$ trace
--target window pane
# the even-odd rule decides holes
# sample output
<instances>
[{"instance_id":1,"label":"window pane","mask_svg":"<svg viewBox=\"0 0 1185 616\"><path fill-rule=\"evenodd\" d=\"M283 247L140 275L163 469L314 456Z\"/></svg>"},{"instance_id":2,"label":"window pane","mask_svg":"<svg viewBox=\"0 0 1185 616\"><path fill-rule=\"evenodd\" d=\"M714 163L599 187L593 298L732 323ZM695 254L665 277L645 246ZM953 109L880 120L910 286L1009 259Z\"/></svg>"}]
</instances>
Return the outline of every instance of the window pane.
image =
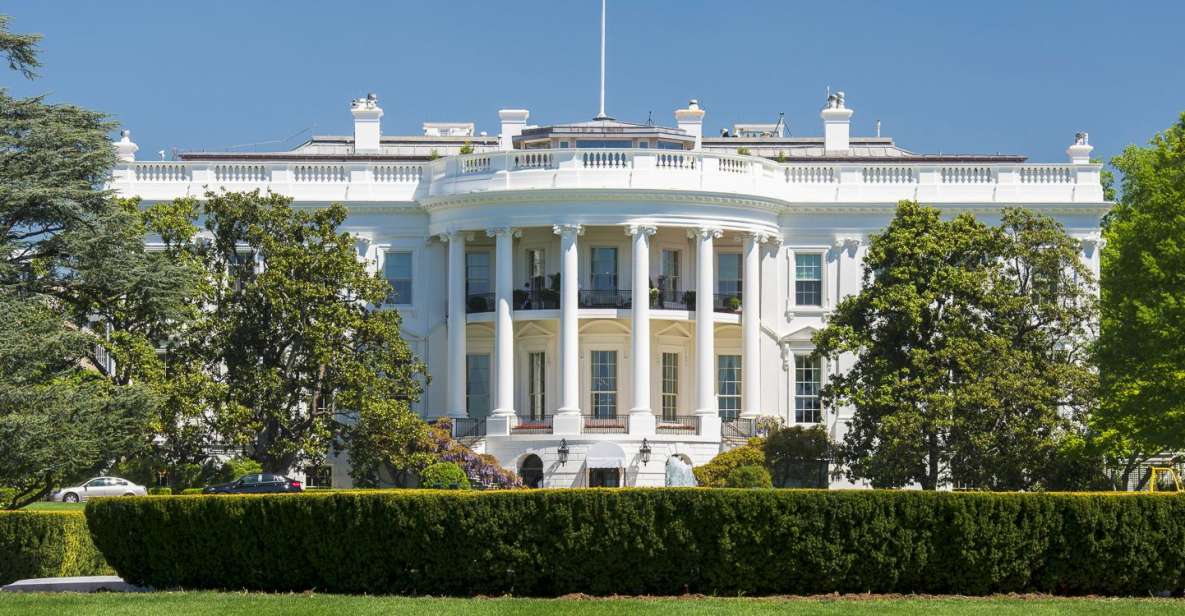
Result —
<instances>
[{"instance_id":1,"label":"window pane","mask_svg":"<svg viewBox=\"0 0 1185 616\"><path fill-rule=\"evenodd\" d=\"M490 355L469 354L467 359L466 405L468 416L473 417L484 417L488 415L490 410Z\"/></svg>"},{"instance_id":2,"label":"window pane","mask_svg":"<svg viewBox=\"0 0 1185 616\"><path fill-rule=\"evenodd\" d=\"M545 414L545 354L541 352L533 352L528 355L528 364L529 368L528 385L529 412L532 419L542 419Z\"/></svg>"},{"instance_id":3,"label":"window pane","mask_svg":"<svg viewBox=\"0 0 1185 616\"><path fill-rule=\"evenodd\" d=\"M818 423L821 419L821 405L819 395L822 373L820 359L807 355L795 355L795 423Z\"/></svg>"},{"instance_id":4,"label":"window pane","mask_svg":"<svg viewBox=\"0 0 1185 616\"><path fill-rule=\"evenodd\" d=\"M597 290L617 290L617 249L612 247L593 247L592 252L592 289Z\"/></svg>"},{"instance_id":5,"label":"window pane","mask_svg":"<svg viewBox=\"0 0 1185 616\"><path fill-rule=\"evenodd\" d=\"M388 303L402 305L412 304L412 252L388 252L384 260L384 275L392 287L392 294L388 299Z\"/></svg>"},{"instance_id":6,"label":"window pane","mask_svg":"<svg viewBox=\"0 0 1185 616\"><path fill-rule=\"evenodd\" d=\"M490 256L488 252L471 252L466 254L466 294L483 294L493 292L490 283Z\"/></svg>"},{"instance_id":7,"label":"window pane","mask_svg":"<svg viewBox=\"0 0 1185 616\"><path fill-rule=\"evenodd\" d=\"M740 386L741 374L741 355L719 355L718 360L718 408L721 418L727 420L735 419L739 415L741 404Z\"/></svg>"},{"instance_id":8,"label":"window pane","mask_svg":"<svg viewBox=\"0 0 1185 616\"><path fill-rule=\"evenodd\" d=\"M742 276L741 255L736 253L725 253L718 255L718 293L722 294L737 295L741 293L742 283Z\"/></svg>"},{"instance_id":9,"label":"window pane","mask_svg":"<svg viewBox=\"0 0 1185 616\"><path fill-rule=\"evenodd\" d=\"M822 306L822 255L816 253L810 254L795 253L795 304L806 306Z\"/></svg>"},{"instance_id":10,"label":"window pane","mask_svg":"<svg viewBox=\"0 0 1185 616\"><path fill-rule=\"evenodd\" d=\"M679 355L675 353L662 353L662 381L661 386L663 419L673 420L677 417L678 400Z\"/></svg>"},{"instance_id":11,"label":"window pane","mask_svg":"<svg viewBox=\"0 0 1185 616\"><path fill-rule=\"evenodd\" d=\"M591 351L591 376L592 412L594 417L601 418L615 418L617 413L616 366L617 353L613 351Z\"/></svg>"}]
</instances>

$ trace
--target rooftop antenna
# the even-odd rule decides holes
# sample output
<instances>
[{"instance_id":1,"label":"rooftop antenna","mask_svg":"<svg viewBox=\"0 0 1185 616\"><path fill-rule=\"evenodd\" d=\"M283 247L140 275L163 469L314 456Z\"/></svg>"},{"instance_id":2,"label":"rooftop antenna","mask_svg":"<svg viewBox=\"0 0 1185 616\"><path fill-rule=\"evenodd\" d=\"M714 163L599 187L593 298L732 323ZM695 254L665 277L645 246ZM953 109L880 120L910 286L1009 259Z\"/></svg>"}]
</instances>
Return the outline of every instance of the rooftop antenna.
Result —
<instances>
[{"instance_id":1,"label":"rooftop antenna","mask_svg":"<svg viewBox=\"0 0 1185 616\"><path fill-rule=\"evenodd\" d=\"M875 127L876 133L876 137L881 137L881 121L878 119L876 122Z\"/></svg>"},{"instance_id":2,"label":"rooftop antenna","mask_svg":"<svg viewBox=\"0 0 1185 616\"><path fill-rule=\"evenodd\" d=\"M613 119L605 114L605 42L606 20L606 0L602 0L601 25L600 69L600 88L599 111L594 120L606 120Z\"/></svg>"}]
</instances>

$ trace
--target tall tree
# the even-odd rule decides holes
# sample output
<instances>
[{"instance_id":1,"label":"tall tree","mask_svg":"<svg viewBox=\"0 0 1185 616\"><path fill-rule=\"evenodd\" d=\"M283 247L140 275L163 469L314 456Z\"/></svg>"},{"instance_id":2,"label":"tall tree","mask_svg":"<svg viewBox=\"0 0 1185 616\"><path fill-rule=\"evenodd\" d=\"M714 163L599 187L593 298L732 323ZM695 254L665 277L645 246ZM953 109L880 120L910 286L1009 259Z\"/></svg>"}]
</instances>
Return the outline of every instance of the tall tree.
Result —
<instances>
[{"instance_id":1,"label":"tall tree","mask_svg":"<svg viewBox=\"0 0 1185 616\"><path fill-rule=\"evenodd\" d=\"M424 368L400 336L399 313L378 309L390 292L388 283L357 259L355 238L339 230L348 212L339 204L316 210L294 210L289 197L256 193L208 193L201 203L187 200L149 207L147 216L171 253L199 260L204 269L204 311L170 348L168 360L181 375L197 370L206 377L199 381L214 430L220 437L240 445L268 471L284 472L301 463L321 461L331 449L406 436L411 442L426 435L426 426L409 408L421 393ZM383 436L365 431L369 427L400 432ZM201 219L207 232L200 238L194 223Z\"/></svg>"},{"instance_id":2,"label":"tall tree","mask_svg":"<svg viewBox=\"0 0 1185 616\"><path fill-rule=\"evenodd\" d=\"M1099 360L1103 400L1096 425L1120 444L1124 459L1130 462L1162 450L1185 451L1185 112L1175 124L1153 138L1147 147L1130 146L1111 162L1123 175L1121 200L1111 212L1103 235L1107 242L1102 254L1102 291Z\"/></svg>"},{"instance_id":3,"label":"tall tree","mask_svg":"<svg viewBox=\"0 0 1185 616\"><path fill-rule=\"evenodd\" d=\"M127 215L102 187L116 159L106 133L114 127L103 115L70 105L47 104L41 97L17 99L0 89L0 385L0 485L17 487L17 496L5 506L18 507L47 493L55 483L103 468L129 451L142 436L147 411L155 401L151 391L141 386L110 381L100 369L110 365L101 350L104 340L93 333L91 316L77 290L86 270L107 268L122 255L108 250L85 252L85 246L102 246L106 233L119 231ZM9 34L6 18L0 19L0 52L6 54L11 67L31 77L37 64L36 35Z\"/></svg>"},{"instance_id":4,"label":"tall tree","mask_svg":"<svg viewBox=\"0 0 1185 616\"><path fill-rule=\"evenodd\" d=\"M903 201L887 229L870 240L862 292L843 300L816 341L817 353L834 361L847 352L856 356L852 368L830 380L822 393L829 407L852 405L856 412L839 452L850 476L883 488L917 484L929 490L954 482L999 489L1031 488L1039 484L1057 452L1060 439L1074 432L1073 417L1089 411L1093 377L1083 355L1091 337L1084 325L1091 323L1090 275L1077 257L1077 245L1054 221L1019 210L1006 210L1001 227L987 227L966 213L944 222L938 210Z\"/></svg>"}]
</instances>

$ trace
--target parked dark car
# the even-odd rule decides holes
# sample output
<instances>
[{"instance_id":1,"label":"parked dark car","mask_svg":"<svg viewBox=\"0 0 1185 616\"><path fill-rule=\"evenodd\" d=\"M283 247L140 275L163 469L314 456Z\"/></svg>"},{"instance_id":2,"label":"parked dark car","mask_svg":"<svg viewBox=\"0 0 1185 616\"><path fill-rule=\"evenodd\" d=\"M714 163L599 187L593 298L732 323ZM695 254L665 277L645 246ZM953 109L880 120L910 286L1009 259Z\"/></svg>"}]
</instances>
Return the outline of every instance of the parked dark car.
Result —
<instances>
[{"instance_id":1,"label":"parked dark car","mask_svg":"<svg viewBox=\"0 0 1185 616\"><path fill-rule=\"evenodd\" d=\"M208 486L203 489L204 494L254 494L300 492L304 490L300 481L295 480L279 475L267 473L246 475L233 482Z\"/></svg>"}]
</instances>

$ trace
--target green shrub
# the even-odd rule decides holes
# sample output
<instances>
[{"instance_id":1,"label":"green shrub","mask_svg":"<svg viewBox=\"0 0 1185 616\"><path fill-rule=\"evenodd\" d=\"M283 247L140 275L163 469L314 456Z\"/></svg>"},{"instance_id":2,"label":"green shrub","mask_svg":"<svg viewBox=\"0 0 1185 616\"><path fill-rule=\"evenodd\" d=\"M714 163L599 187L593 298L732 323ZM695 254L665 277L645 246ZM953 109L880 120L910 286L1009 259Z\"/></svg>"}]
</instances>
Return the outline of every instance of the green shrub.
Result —
<instances>
[{"instance_id":1,"label":"green shrub","mask_svg":"<svg viewBox=\"0 0 1185 616\"><path fill-rule=\"evenodd\" d=\"M20 579L45 577L91 575L105 575L113 573L93 543L82 512L20 511L0 512L0 585Z\"/></svg>"},{"instance_id":2,"label":"green shrub","mask_svg":"<svg viewBox=\"0 0 1185 616\"><path fill-rule=\"evenodd\" d=\"M707 464L693 469L698 485L702 487L724 487L727 477L733 470L742 466L763 466L765 462L765 457L762 446L764 440L757 438L753 438L745 445L718 454Z\"/></svg>"},{"instance_id":3,"label":"green shrub","mask_svg":"<svg viewBox=\"0 0 1185 616\"><path fill-rule=\"evenodd\" d=\"M774 485L781 488L819 488L823 489L828 487L828 460L830 456L831 442L822 426L817 425L809 428L800 426L780 427L770 430L763 447L766 467L769 471Z\"/></svg>"},{"instance_id":4,"label":"green shrub","mask_svg":"<svg viewBox=\"0 0 1185 616\"><path fill-rule=\"evenodd\" d=\"M180 495L187 495L202 494L203 488L185 488L180 491Z\"/></svg>"},{"instance_id":5,"label":"green shrub","mask_svg":"<svg viewBox=\"0 0 1185 616\"><path fill-rule=\"evenodd\" d=\"M0 509L5 508L16 497L18 492L16 488L0 486Z\"/></svg>"},{"instance_id":6,"label":"green shrub","mask_svg":"<svg viewBox=\"0 0 1185 616\"><path fill-rule=\"evenodd\" d=\"M471 487L467 476L463 469L455 463L449 462L441 462L430 465L422 471L420 483L422 488L439 489L458 489L467 490Z\"/></svg>"},{"instance_id":7,"label":"green shrub","mask_svg":"<svg viewBox=\"0 0 1185 616\"><path fill-rule=\"evenodd\" d=\"M153 488L148 488L147 492L150 495L172 495L172 489L167 487L155 487Z\"/></svg>"},{"instance_id":8,"label":"green shrub","mask_svg":"<svg viewBox=\"0 0 1185 616\"><path fill-rule=\"evenodd\" d=\"M913 491L715 490L683 489L564 490L464 492L418 490L208 498L98 499L85 510L97 546L125 580L158 588L206 588L328 592L468 595L657 594L705 593L723 595L820 594L838 592L973 594L1038 592L1064 594L1140 595L1185 587L1185 496L1148 494L1056 494L940 493Z\"/></svg>"},{"instance_id":9,"label":"green shrub","mask_svg":"<svg viewBox=\"0 0 1185 616\"><path fill-rule=\"evenodd\" d=\"M772 488L773 486L771 477L768 471L762 466L750 465L752 466L742 466L734 469L730 472L725 481L725 487L732 488Z\"/></svg>"}]
</instances>

